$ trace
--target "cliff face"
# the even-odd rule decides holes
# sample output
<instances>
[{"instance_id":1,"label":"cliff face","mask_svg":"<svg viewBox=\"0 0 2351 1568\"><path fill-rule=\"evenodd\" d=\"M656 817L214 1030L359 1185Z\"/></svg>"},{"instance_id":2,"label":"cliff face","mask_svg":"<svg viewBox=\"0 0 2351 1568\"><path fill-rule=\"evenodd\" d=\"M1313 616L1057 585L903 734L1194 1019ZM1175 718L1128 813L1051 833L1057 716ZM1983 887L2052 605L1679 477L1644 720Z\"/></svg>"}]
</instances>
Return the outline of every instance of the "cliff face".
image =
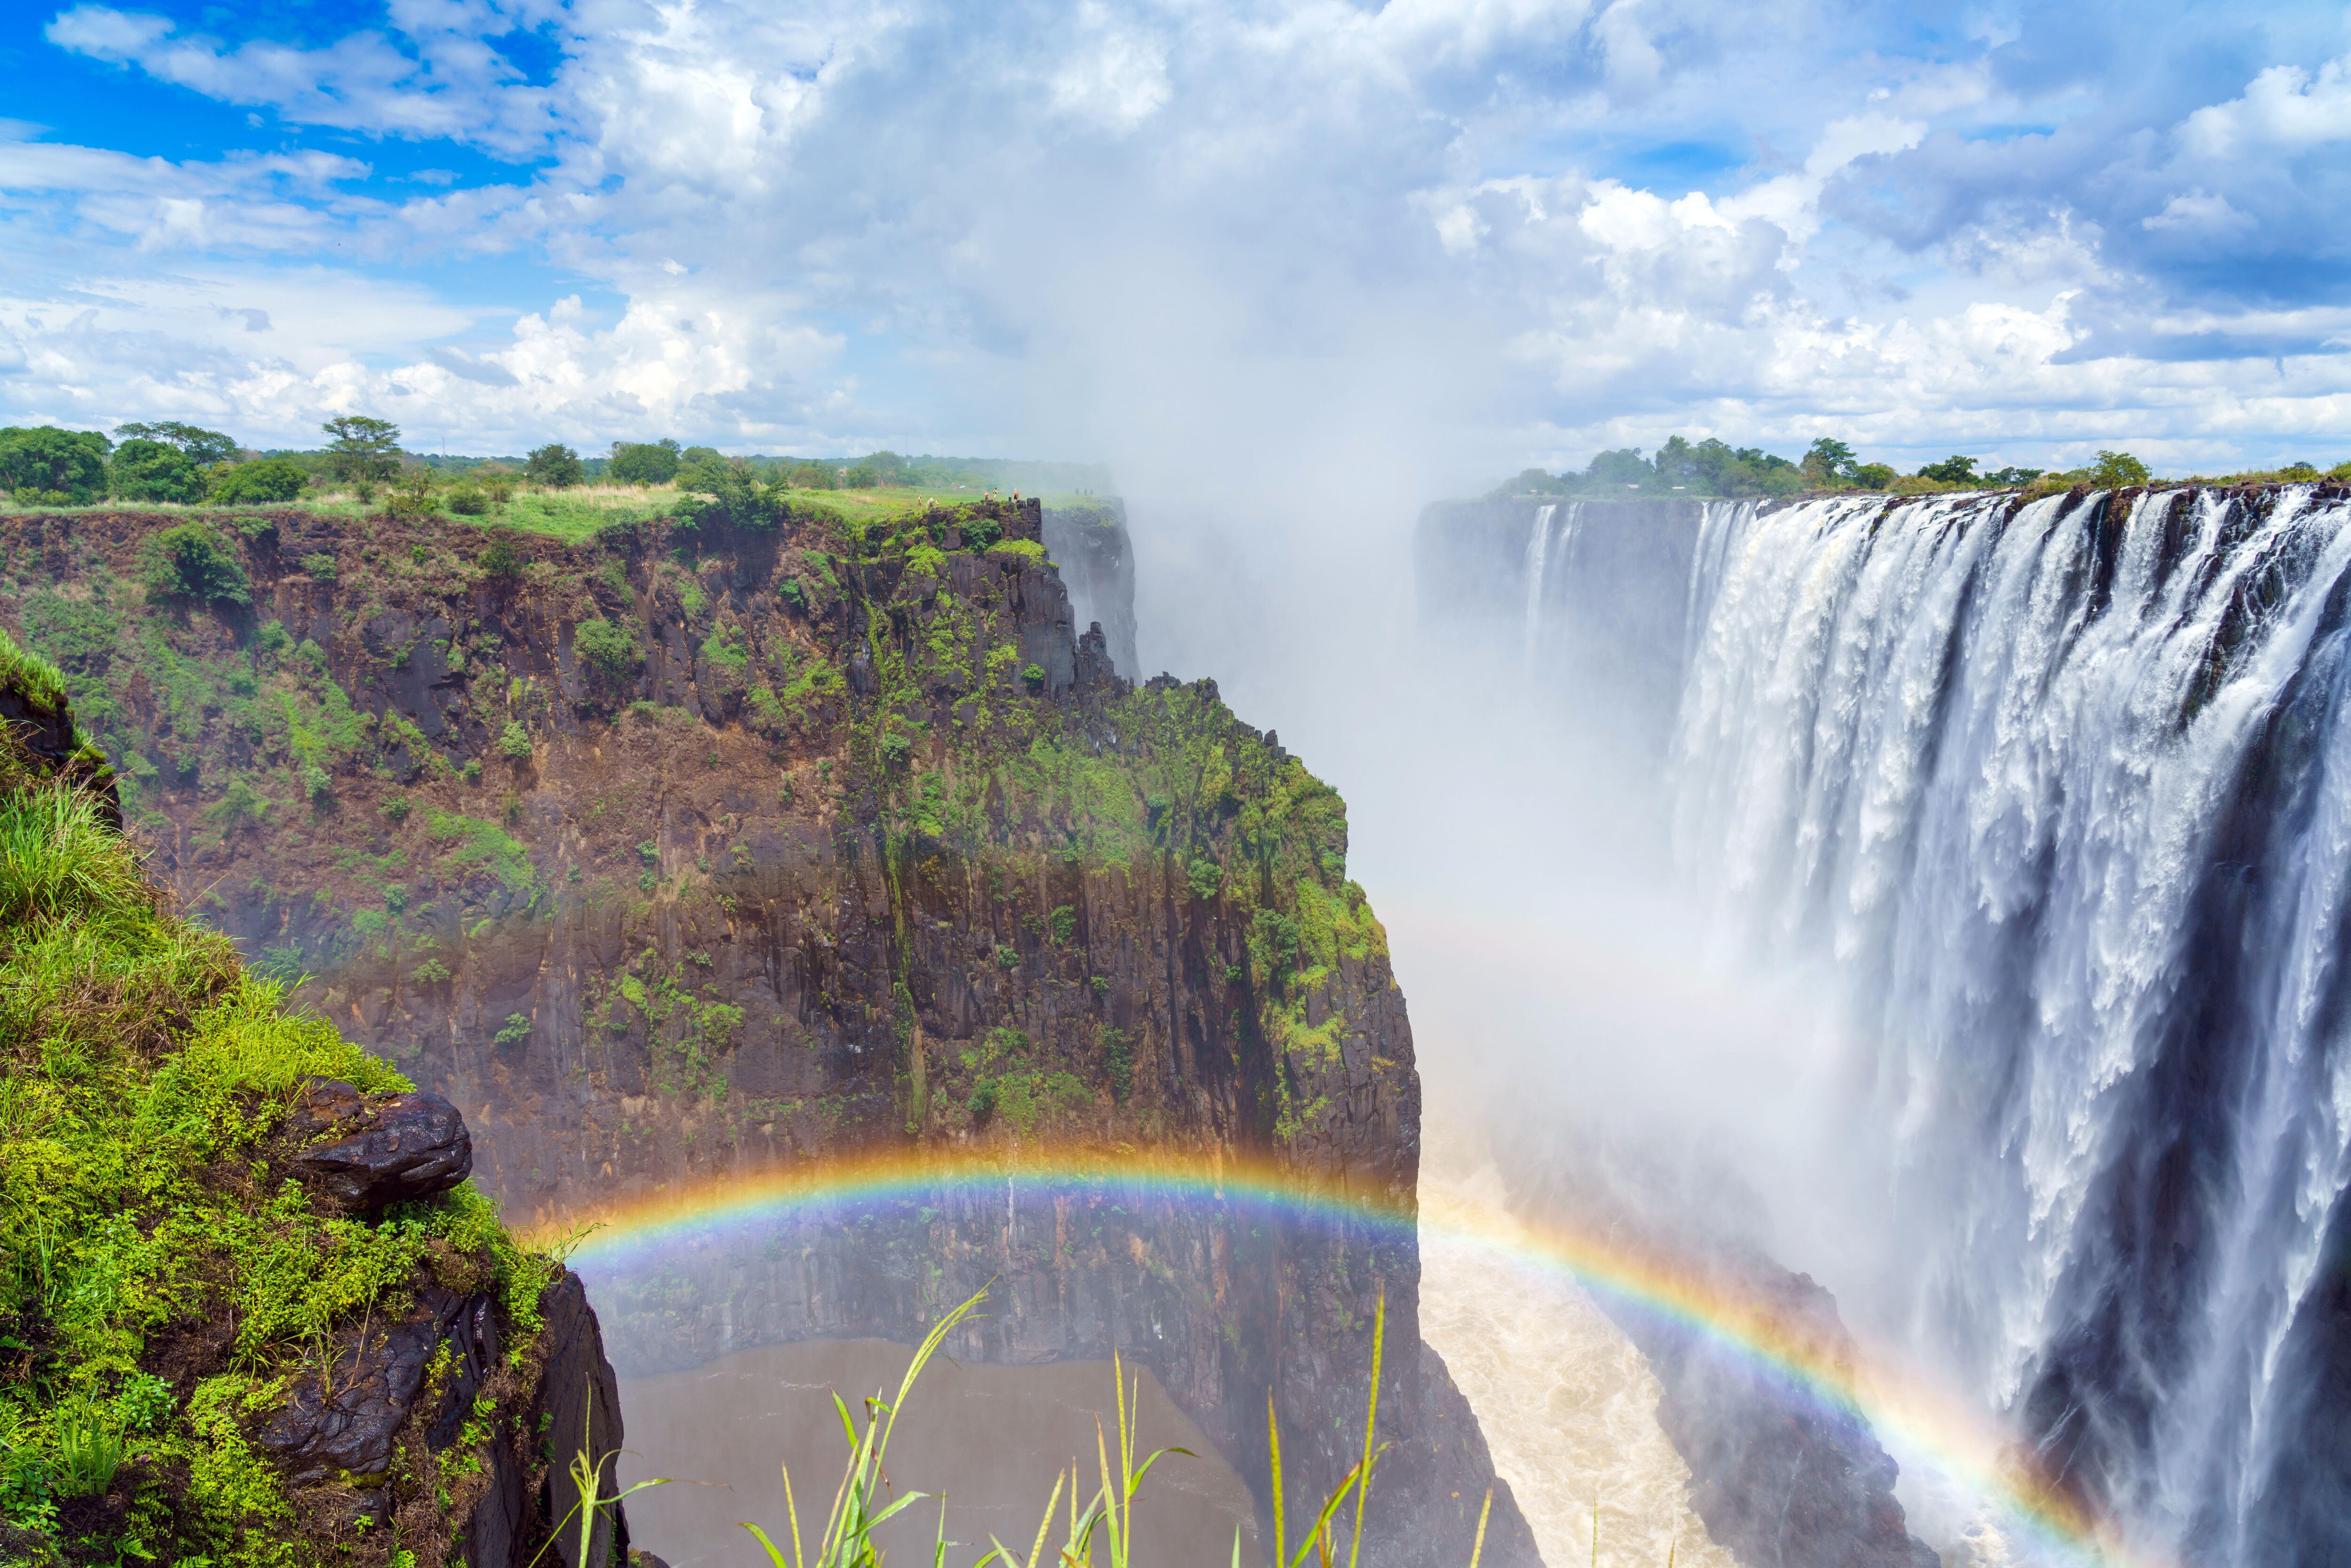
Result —
<instances>
[{"instance_id":1,"label":"cliff face","mask_svg":"<svg viewBox=\"0 0 2351 1568\"><path fill-rule=\"evenodd\" d=\"M1144 679L1136 646L1135 570L1123 503L1115 497L1092 497L1043 510L1041 537L1069 593L1075 625L1101 624L1107 652L1118 674L1134 682Z\"/></svg>"},{"instance_id":2,"label":"cliff face","mask_svg":"<svg viewBox=\"0 0 2351 1568\"><path fill-rule=\"evenodd\" d=\"M315 1020L286 1016L277 988L246 974L226 940L176 917L121 836L113 776L74 719L61 679L0 639L0 1431L9 1460L0 1489L0 1561L42 1565L145 1560L525 1568L579 1504L571 1456L602 1466L622 1440L614 1379L578 1277L518 1249L466 1180L471 1141L454 1106L413 1086ZM617 1500L595 1514L597 1550L626 1545Z\"/></svg>"},{"instance_id":3,"label":"cliff face","mask_svg":"<svg viewBox=\"0 0 2351 1568\"><path fill-rule=\"evenodd\" d=\"M35 568L3 606L99 705L158 868L207 915L344 1028L464 1109L475 1134L475 1176L515 1216L551 1221L666 1185L860 1151L1068 1145L1258 1156L1409 1204L1417 1170L1418 1093L1410 1032L1376 920L1346 873L1343 805L1268 736L1236 722L1209 684L1131 686L1113 674L1101 634L1077 636L1032 504L938 510L872 526L795 514L773 528L639 526L578 545L493 537L464 524L248 517L224 539L250 581L250 604L141 601L126 584L167 518L9 518L8 559ZM1384 1404L1397 1440L1374 1490L1369 1553L1381 1563L1459 1563L1491 1470L1472 1417L1417 1333L1416 1249L1387 1237L1181 1212L1020 1212L956 1197L841 1228L782 1218L757 1253L684 1255L600 1297L629 1364L684 1364L743 1343L827 1334L914 1335L945 1306L997 1275L995 1312L959 1353L1008 1359L1141 1354L1247 1477L1266 1474L1259 1399L1273 1390L1294 1488L1328 1490L1349 1461L1341 1435L1366 1389L1373 1301L1384 1285L1391 1314ZM1487 1561L1532 1561L1523 1524L1499 1488Z\"/></svg>"}]
</instances>

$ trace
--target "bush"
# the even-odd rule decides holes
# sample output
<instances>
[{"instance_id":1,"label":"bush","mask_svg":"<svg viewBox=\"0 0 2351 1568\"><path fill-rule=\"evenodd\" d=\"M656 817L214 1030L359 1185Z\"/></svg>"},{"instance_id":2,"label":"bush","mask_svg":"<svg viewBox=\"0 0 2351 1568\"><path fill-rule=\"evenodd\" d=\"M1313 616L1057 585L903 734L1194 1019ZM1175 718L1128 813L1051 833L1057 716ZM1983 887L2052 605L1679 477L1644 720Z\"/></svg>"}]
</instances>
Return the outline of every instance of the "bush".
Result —
<instances>
[{"instance_id":1,"label":"bush","mask_svg":"<svg viewBox=\"0 0 2351 1568\"><path fill-rule=\"evenodd\" d=\"M550 443L530 452L526 462L525 476L532 482L555 489L568 488L581 484L585 471L577 454L569 445Z\"/></svg>"},{"instance_id":2,"label":"bush","mask_svg":"<svg viewBox=\"0 0 2351 1568\"><path fill-rule=\"evenodd\" d=\"M1046 671L1040 666L1032 663L1024 667L1021 677L1032 691L1041 688L1046 679Z\"/></svg>"},{"instance_id":3,"label":"bush","mask_svg":"<svg viewBox=\"0 0 2351 1568\"><path fill-rule=\"evenodd\" d=\"M508 581L520 576L528 561L509 537L502 533L494 538L479 558L478 565L491 579Z\"/></svg>"},{"instance_id":4,"label":"bush","mask_svg":"<svg viewBox=\"0 0 2351 1568\"><path fill-rule=\"evenodd\" d=\"M504 1025L494 1036L494 1044L504 1045L517 1043L528 1038L532 1032L532 1025L528 1015L518 1012L508 1015Z\"/></svg>"},{"instance_id":5,"label":"bush","mask_svg":"<svg viewBox=\"0 0 2351 1568\"><path fill-rule=\"evenodd\" d=\"M1004 538L1002 525L995 517L983 516L966 519L958 527L965 549L986 550Z\"/></svg>"},{"instance_id":6,"label":"bush","mask_svg":"<svg viewBox=\"0 0 2351 1568\"><path fill-rule=\"evenodd\" d=\"M499 743L501 752L509 758L527 758L532 754L532 743L525 727L519 722L509 720L504 726Z\"/></svg>"},{"instance_id":7,"label":"bush","mask_svg":"<svg viewBox=\"0 0 2351 1568\"><path fill-rule=\"evenodd\" d=\"M0 428L0 489L57 498L54 504L87 504L99 498L107 484L106 458L112 443L97 432L69 431L52 426Z\"/></svg>"},{"instance_id":8,"label":"bush","mask_svg":"<svg viewBox=\"0 0 2351 1568\"><path fill-rule=\"evenodd\" d=\"M998 1092L996 1082L992 1078L982 1077L977 1081L965 1107L976 1122L986 1122L992 1114L997 1104Z\"/></svg>"},{"instance_id":9,"label":"bush","mask_svg":"<svg viewBox=\"0 0 2351 1568\"><path fill-rule=\"evenodd\" d=\"M283 458L267 458L215 470L211 480L210 500L224 505L286 503L298 498L308 486L308 476L300 467Z\"/></svg>"},{"instance_id":10,"label":"bush","mask_svg":"<svg viewBox=\"0 0 2351 1568\"><path fill-rule=\"evenodd\" d=\"M418 472L393 486L388 503L389 515L397 517L420 517L440 509L440 499L433 491L430 475Z\"/></svg>"},{"instance_id":11,"label":"bush","mask_svg":"<svg viewBox=\"0 0 2351 1568\"><path fill-rule=\"evenodd\" d=\"M1062 905L1052 908L1047 919L1055 945L1066 946L1074 935L1076 924L1076 915L1073 906Z\"/></svg>"},{"instance_id":12,"label":"bush","mask_svg":"<svg viewBox=\"0 0 2351 1568\"><path fill-rule=\"evenodd\" d=\"M1221 866L1215 861L1203 857L1193 859L1186 870L1186 881L1194 898L1204 900L1215 897L1221 888L1222 875Z\"/></svg>"},{"instance_id":13,"label":"bush","mask_svg":"<svg viewBox=\"0 0 2351 1568\"><path fill-rule=\"evenodd\" d=\"M321 551L307 553L299 559L303 571L314 580L329 582L335 580L337 574L337 558L332 553Z\"/></svg>"},{"instance_id":14,"label":"bush","mask_svg":"<svg viewBox=\"0 0 2351 1568\"><path fill-rule=\"evenodd\" d=\"M1105 1027L1100 1034L1104 1050L1105 1064L1113 1099L1123 1104L1130 1098L1133 1083L1133 1047L1125 1031L1116 1028Z\"/></svg>"},{"instance_id":15,"label":"bush","mask_svg":"<svg viewBox=\"0 0 2351 1568\"><path fill-rule=\"evenodd\" d=\"M579 622L574 631L574 649L580 657L608 679L618 682L632 674L643 660L634 635L621 626L603 618Z\"/></svg>"},{"instance_id":16,"label":"bush","mask_svg":"<svg viewBox=\"0 0 2351 1568\"><path fill-rule=\"evenodd\" d=\"M682 456L677 441L667 439L649 444L630 444L614 442L606 476L617 483L643 486L656 486L669 483L678 474Z\"/></svg>"},{"instance_id":17,"label":"bush","mask_svg":"<svg viewBox=\"0 0 2351 1568\"><path fill-rule=\"evenodd\" d=\"M489 504L487 497L481 486L470 481L465 481L452 487L446 498L447 509L454 514L463 516L479 516L486 513Z\"/></svg>"},{"instance_id":18,"label":"bush","mask_svg":"<svg viewBox=\"0 0 2351 1568\"><path fill-rule=\"evenodd\" d=\"M301 770L300 779L305 791L314 807L324 807L333 800L333 789L330 776L317 763L304 765Z\"/></svg>"},{"instance_id":19,"label":"bush","mask_svg":"<svg viewBox=\"0 0 2351 1568\"><path fill-rule=\"evenodd\" d=\"M118 446L110 464L109 486L110 495L120 500L144 502L191 503L204 499L206 486L197 465L177 447L155 441L133 438Z\"/></svg>"},{"instance_id":20,"label":"bush","mask_svg":"<svg viewBox=\"0 0 2351 1568\"><path fill-rule=\"evenodd\" d=\"M230 544L210 526L201 523L187 523L152 536L141 551L144 560L142 579L151 594L188 599L202 602L249 603L251 596L246 573Z\"/></svg>"}]
</instances>

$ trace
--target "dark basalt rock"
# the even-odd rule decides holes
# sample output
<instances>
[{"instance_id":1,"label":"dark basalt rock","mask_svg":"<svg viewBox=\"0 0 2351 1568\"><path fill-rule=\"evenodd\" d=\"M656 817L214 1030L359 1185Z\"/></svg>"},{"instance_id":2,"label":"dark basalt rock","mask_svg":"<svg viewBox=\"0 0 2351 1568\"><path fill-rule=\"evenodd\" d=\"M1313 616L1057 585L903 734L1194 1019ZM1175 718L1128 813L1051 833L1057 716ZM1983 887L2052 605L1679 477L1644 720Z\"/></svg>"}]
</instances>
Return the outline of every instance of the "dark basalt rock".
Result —
<instances>
[{"instance_id":1,"label":"dark basalt rock","mask_svg":"<svg viewBox=\"0 0 2351 1568\"><path fill-rule=\"evenodd\" d=\"M466 1178L472 1168L472 1142L461 1114L447 1099L429 1092L367 1097L345 1082L314 1080L305 1090L288 1121L288 1131L298 1138L329 1133L342 1134L331 1143L301 1150L291 1162L298 1172L312 1179L351 1212L364 1212L443 1192Z\"/></svg>"},{"instance_id":2,"label":"dark basalt rock","mask_svg":"<svg viewBox=\"0 0 2351 1568\"><path fill-rule=\"evenodd\" d=\"M437 1451L453 1440L496 1349L496 1334L488 1297L466 1298L427 1285L409 1316L388 1325L371 1324L337 1337L329 1374L308 1373L295 1384L290 1400L257 1433L255 1445L272 1458L293 1485L335 1479L365 1489L379 1481L390 1469L396 1436L417 1405L428 1367L444 1343L455 1341L452 1373L436 1408L426 1416L427 1444Z\"/></svg>"}]
</instances>

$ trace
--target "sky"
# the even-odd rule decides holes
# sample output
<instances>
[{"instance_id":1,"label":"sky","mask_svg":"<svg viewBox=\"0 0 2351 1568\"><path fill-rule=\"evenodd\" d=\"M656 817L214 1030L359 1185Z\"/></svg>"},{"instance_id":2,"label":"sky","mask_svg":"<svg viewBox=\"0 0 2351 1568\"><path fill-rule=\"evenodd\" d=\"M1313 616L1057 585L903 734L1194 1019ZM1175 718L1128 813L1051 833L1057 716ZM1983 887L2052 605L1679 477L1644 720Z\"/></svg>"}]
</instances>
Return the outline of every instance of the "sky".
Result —
<instances>
[{"instance_id":1,"label":"sky","mask_svg":"<svg viewBox=\"0 0 2351 1568\"><path fill-rule=\"evenodd\" d=\"M1840 4L1833 0L1424 0L1169 4L473 0L118 5L9 6L0 55L0 420L108 429L130 419L183 418L263 445L316 445L321 419L352 412L395 420L413 449L485 454L668 435L750 453L929 452L1088 459L1241 483L1289 463L1381 467L1397 449L1429 454L1410 482L1442 486L1687 434L1794 453L1824 434L1906 468L1951 452L2043 467L2124 446L2171 474L2351 454L2351 10L2289 3Z\"/></svg>"}]
</instances>

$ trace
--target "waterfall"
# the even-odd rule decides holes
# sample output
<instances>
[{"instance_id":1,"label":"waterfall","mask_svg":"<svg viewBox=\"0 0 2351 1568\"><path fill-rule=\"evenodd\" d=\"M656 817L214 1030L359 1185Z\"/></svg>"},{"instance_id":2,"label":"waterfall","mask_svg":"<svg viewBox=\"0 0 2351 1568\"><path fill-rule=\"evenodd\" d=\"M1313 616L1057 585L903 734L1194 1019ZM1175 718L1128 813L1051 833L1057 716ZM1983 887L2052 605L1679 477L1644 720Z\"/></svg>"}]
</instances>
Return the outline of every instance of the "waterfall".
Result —
<instances>
[{"instance_id":1,"label":"waterfall","mask_svg":"<svg viewBox=\"0 0 2351 1568\"><path fill-rule=\"evenodd\" d=\"M1542 505L1537 509L1527 546L1524 573L1526 580L1523 658L1530 674L1535 670L1541 645L1543 611L1554 579L1562 579L1573 567L1578 528L1585 508L1582 502L1570 502L1556 531L1552 525L1559 507L1555 503Z\"/></svg>"},{"instance_id":2,"label":"waterfall","mask_svg":"<svg viewBox=\"0 0 2351 1568\"><path fill-rule=\"evenodd\" d=\"M1540 632L1543 590L1552 517L1557 509L1556 503L1541 505L1536 511L1527 548L1525 567L1526 594L1524 622L1524 661L1530 671L1533 670Z\"/></svg>"},{"instance_id":3,"label":"waterfall","mask_svg":"<svg viewBox=\"0 0 2351 1568\"><path fill-rule=\"evenodd\" d=\"M2338 492L2287 488L2013 499L2001 495L1708 506L1689 583L1688 651L1672 750L1676 841L1748 943L1770 954L1830 955L1847 981L1864 1071L1860 1109L1891 1196L1886 1277L1905 1281L1886 1312L2037 1441L2043 1462L2114 1511L2136 1545L2175 1561L2232 1567L2341 1561L2351 1537L2351 992L2341 960L2351 936L2350 507Z\"/></svg>"}]
</instances>

